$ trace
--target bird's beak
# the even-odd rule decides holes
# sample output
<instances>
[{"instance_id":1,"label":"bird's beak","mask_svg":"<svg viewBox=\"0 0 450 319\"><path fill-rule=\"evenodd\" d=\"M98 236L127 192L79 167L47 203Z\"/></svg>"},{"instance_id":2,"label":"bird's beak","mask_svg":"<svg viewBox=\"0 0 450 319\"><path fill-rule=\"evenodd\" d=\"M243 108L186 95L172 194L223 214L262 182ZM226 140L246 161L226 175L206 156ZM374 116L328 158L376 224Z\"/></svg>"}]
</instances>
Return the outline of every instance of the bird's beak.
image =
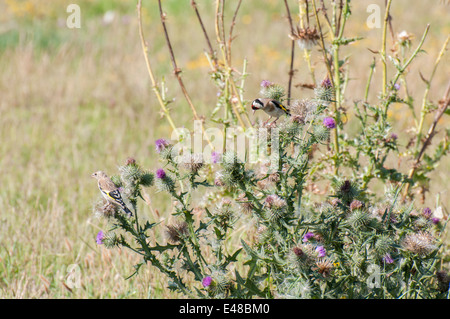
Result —
<instances>
[{"instance_id":1,"label":"bird's beak","mask_svg":"<svg viewBox=\"0 0 450 319\"><path fill-rule=\"evenodd\" d=\"M94 173L90 175L92 176L90 177L95 178L94 174L96 173Z\"/></svg>"},{"instance_id":2,"label":"bird's beak","mask_svg":"<svg viewBox=\"0 0 450 319\"><path fill-rule=\"evenodd\" d=\"M257 109L253 109L253 116L255 114L256 110Z\"/></svg>"}]
</instances>

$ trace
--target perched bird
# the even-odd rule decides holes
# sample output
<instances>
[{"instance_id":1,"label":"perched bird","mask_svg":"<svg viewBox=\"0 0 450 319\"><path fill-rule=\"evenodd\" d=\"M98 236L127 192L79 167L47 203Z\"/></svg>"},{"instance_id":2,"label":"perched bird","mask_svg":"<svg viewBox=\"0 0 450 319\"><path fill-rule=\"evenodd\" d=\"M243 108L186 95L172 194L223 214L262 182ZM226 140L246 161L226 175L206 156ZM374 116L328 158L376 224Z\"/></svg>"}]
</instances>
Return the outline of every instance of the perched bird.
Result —
<instances>
[{"instance_id":1,"label":"perched bird","mask_svg":"<svg viewBox=\"0 0 450 319\"><path fill-rule=\"evenodd\" d=\"M254 114L257 110L263 109L262 110L264 111L270 116L268 120L264 123L266 124L272 117L275 117L278 118L271 123L275 123L282 115L286 115L290 116L291 115L289 110L285 107L278 101L273 99L258 98L253 101L251 106Z\"/></svg>"},{"instance_id":2,"label":"perched bird","mask_svg":"<svg viewBox=\"0 0 450 319\"><path fill-rule=\"evenodd\" d=\"M102 171L98 171L90 175L98 180L98 186L104 198L109 202L119 206L128 214L132 217L132 212L128 209L123 200L119 189L112 181L107 175L107 174Z\"/></svg>"}]
</instances>

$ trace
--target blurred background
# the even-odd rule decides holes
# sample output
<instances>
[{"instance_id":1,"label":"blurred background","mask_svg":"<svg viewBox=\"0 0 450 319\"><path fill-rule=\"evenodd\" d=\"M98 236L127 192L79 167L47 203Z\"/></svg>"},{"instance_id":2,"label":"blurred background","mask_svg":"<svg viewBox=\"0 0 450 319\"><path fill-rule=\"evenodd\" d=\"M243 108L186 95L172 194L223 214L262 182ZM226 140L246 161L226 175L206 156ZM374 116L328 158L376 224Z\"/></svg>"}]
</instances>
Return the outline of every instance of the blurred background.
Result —
<instances>
[{"instance_id":1,"label":"blurred background","mask_svg":"<svg viewBox=\"0 0 450 319\"><path fill-rule=\"evenodd\" d=\"M135 0L0 0L0 175L2 187L0 195L0 298L154 298L177 297L166 288L165 279L149 266L141 268L140 276L125 280L138 258L125 251L105 249L96 245L94 235L107 224L92 215L92 207L98 198L97 184L90 177L91 173L100 169L114 174L130 155L145 168L154 169L159 166L153 144L156 139L170 136L171 130L166 120L161 118L160 109L152 90L139 39ZM289 27L283 0L243 0L236 22L232 61L237 71L242 71L244 58L248 60L244 97L248 101L258 97L261 80L267 80L287 86L290 57ZM207 118L216 105L217 89L208 75L209 65L204 53L207 47L189 0L163 0L163 5L174 50L187 90L201 114ZM394 0L391 11L394 35L404 31L414 35L411 48L416 47L427 24L431 26L421 54L411 65L408 75L408 90L415 99L418 113L425 86L419 75L429 76L436 58L450 32L450 5L440 0L420 1ZM374 54L367 49L378 50L381 45L381 28L368 28L368 4L377 4L384 13L384 0L351 2L352 15L346 28L346 37L361 36L365 38L343 49L342 56L349 56L350 72L345 105L348 109L350 135L353 101L362 100ZM144 0L142 10L145 36L149 46L149 55L158 81L165 79L168 97L175 100L170 105L172 115L177 125L192 128L192 116L173 76L168 52L162 32L157 1ZM427 204L434 207L437 197L449 208L449 158L445 158L440 167L433 175ZM403 148L408 142L407 132L413 124L407 105L394 104L389 115ZM440 62L428 99L437 102L443 95L450 77L449 53ZM153 209L142 208L143 215L154 218L155 211L162 216L170 215L170 203L164 195L153 198L153 191L149 190ZM296 48L294 84L313 84L301 51ZM197 0L209 37L214 40L214 1ZM80 7L81 28L67 28L67 6L73 3ZM312 63L316 68L316 78L319 82L325 75L320 52L315 48L312 53ZM225 19L228 26L238 1L226 1ZM292 98L302 98L312 96L310 89L293 88ZM375 103L380 88L374 79L369 100ZM290 1L294 22L298 21L297 1ZM449 116L444 116L439 125L449 127ZM388 35L388 49L392 48L392 40ZM379 79L381 72L376 70L374 77Z\"/></svg>"}]
</instances>

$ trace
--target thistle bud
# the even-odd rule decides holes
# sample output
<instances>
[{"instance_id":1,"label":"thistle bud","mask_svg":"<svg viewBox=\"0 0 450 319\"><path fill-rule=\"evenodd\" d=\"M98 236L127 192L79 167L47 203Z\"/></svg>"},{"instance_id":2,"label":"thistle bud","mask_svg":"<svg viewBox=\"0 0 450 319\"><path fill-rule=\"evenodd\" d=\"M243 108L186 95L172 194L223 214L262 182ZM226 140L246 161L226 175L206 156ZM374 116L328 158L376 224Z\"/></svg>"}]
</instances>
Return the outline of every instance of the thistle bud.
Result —
<instances>
[{"instance_id":1,"label":"thistle bud","mask_svg":"<svg viewBox=\"0 0 450 319\"><path fill-rule=\"evenodd\" d=\"M156 176L157 178L155 184L157 187L159 191L165 191L170 193L174 192L175 188L174 182L172 178L166 174L167 173L161 168L156 171Z\"/></svg>"},{"instance_id":2,"label":"thistle bud","mask_svg":"<svg viewBox=\"0 0 450 319\"><path fill-rule=\"evenodd\" d=\"M313 129L313 134L316 140L320 142L327 141L330 135L329 129L325 126L319 125L315 125Z\"/></svg>"},{"instance_id":3,"label":"thistle bud","mask_svg":"<svg viewBox=\"0 0 450 319\"><path fill-rule=\"evenodd\" d=\"M270 85L263 87L263 88L260 93L262 94L264 98L273 99L280 101L282 100L286 93L285 94L285 89L280 85L271 83Z\"/></svg>"}]
</instances>

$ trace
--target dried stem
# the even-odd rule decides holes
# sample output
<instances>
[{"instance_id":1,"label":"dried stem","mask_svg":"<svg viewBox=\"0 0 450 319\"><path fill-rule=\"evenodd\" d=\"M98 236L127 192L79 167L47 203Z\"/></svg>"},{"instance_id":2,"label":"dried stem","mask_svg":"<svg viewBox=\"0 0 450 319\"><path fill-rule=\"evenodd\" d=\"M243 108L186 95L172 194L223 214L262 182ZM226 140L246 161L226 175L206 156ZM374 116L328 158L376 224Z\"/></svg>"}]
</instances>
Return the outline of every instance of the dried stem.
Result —
<instances>
[{"instance_id":1,"label":"dried stem","mask_svg":"<svg viewBox=\"0 0 450 319\"><path fill-rule=\"evenodd\" d=\"M321 0L322 7L319 9L321 10L323 15L325 18L327 24L330 30L332 30L330 19L329 19L325 5L324 0ZM315 8L315 3L313 3L313 4Z\"/></svg>"},{"instance_id":2,"label":"dried stem","mask_svg":"<svg viewBox=\"0 0 450 319\"><path fill-rule=\"evenodd\" d=\"M151 65L148 55L148 46L145 40L142 24L141 9L141 0L139 0L137 5L139 32L141 43L142 48L146 64L147 70L151 80L152 84L153 91L154 91L163 112L168 120L170 125L175 133L177 129L170 115L168 108L167 108L156 81Z\"/></svg>"},{"instance_id":3,"label":"dried stem","mask_svg":"<svg viewBox=\"0 0 450 319\"><path fill-rule=\"evenodd\" d=\"M210 56L214 64L214 66L217 70L218 64L218 62L217 57L214 50L213 49L211 42L206 30L200 14L197 7L195 0L192 0L191 2L191 6L192 6L195 12L203 32L204 36L208 46Z\"/></svg>"},{"instance_id":4,"label":"dried stem","mask_svg":"<svg viewBox=\"0 0 450 319\"><path fill-rule=\"evenodd\" d=\"M294 71L293 67L294 61L295 45L295 41L293 38L291 45L291 53L289 74L288 87L288 94L287 101L288 107L290 104L291 96L292 78L293 80ZM288 0L284 0L285 5L287 13L288 20L289 22L291 35L294 34L294 28L291 15L287 1Z\"/></svg>"},{"instance_id":5,"label":"dried stem","mask_svg":"<svg viewBox=\"0 0 450 319\"><path fill-rule=\"evenodd\" d=\"M413 178L415 172L418 167L424 153L426 149L431 143L431 141L436 132L435 132L437 124L442 116L448 108L450 104L450 81L446 90L446 91L442 100L441 100L434 119L432 124L429 129L424 142L419 152L416 157L412 167L408 175L408 179ZM407 184L403 196L404 200L408 194L409 189L411 184Z\"/></svg>"},{"instance_id":6,"label":"dried stem","mask_svg":"<svg viewBox=\"0 0 450 319\"><path fill-rule=\"evenodd\" d=\"M162 9L161 0L158 0L158 3L161 21L163 28L167 46L168 46L169 50L174 73L179 83L180 87L187 102L191 109L194 116L194 119L200 121L201 123L202 132L205 133L204 125L203 124L203 120L199 117L195 107L192 102L180 74L181 70L177 65L175 57L173 50L168 33L165 21L166 16ZM213 149L213 145L207 136L204 133L205 138Z\"/></svg>"},{"instance_id":7,"label":"dried stem","mask_svg":"<svg viewBox=\"0 0 450 319\"><path fill-rule=\"evenodd\" d=\"M422 103L421 115L420 120L417 131L416 148L416 153L418 148L420 140L421 140L422 136L422 131L425 117L428 112L427 104L428 100L428 95L430 88L432 80L436 71L438 65L441 59L444 54L450 38L450 35L446 40L435 62L434 67L431 74L429 79L426 82L426 87Z\"/></svg>"},{"instance_id":8,"label":"dried stem","mask_svg":"<svg viewBox=\"0 0 450 319\"><path fill-rule=\"evenodd\" d=\"M320 44L322 51L325 64L327 69L327 73L330 80L334 83L333 78L333 76L331 70L331 63L328 58L326 49L322 30L318 15L318 11L316 7L315 0L312 1L313 6L314 14L316 20L318 31L320 38ZM323 8L322 11L324 12Z\"/></svg>"},{"instance_id":9,"label":"dried stem","mask_svg":"<svg viewBox=\"0 0 450 319\"><path fill-rule=\"evenodd\" d=\"M234 13L230 27L229 34L228 44L227 49L227 56L228 64L231 65L232 65L231 60L231 43L233 39L233 37L232 35L234 27L236 23L236 19L242 0L239 0L239 1Z\"/></svg>"}]
</instances>

